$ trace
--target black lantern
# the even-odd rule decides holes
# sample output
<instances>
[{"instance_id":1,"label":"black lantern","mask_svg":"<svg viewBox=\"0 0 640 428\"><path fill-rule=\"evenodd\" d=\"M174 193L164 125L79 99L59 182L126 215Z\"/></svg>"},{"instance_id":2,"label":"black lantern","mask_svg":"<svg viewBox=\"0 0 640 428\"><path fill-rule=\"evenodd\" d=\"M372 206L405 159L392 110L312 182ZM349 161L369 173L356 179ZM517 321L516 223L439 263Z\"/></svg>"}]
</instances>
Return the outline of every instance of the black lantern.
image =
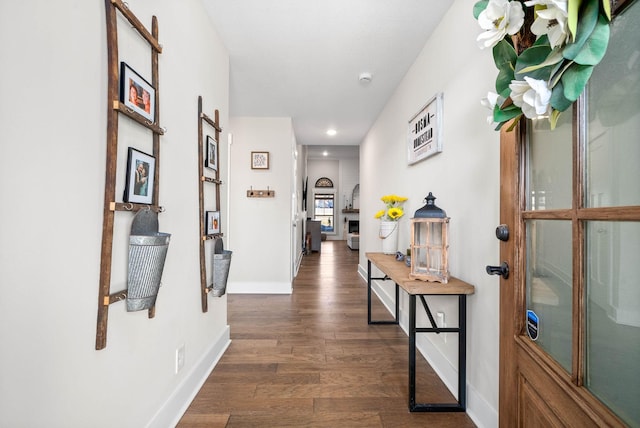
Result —
<instances>
[{"instance_id":1,"label":"black lantern","mask_svg":"<svg viewBox=\"0 0 640 428\"><path fill-rule=\"evenodd\" d=\"M449 219L446 215L446 212L434 204L435 198L430 191L426 199L426 205L416 211L411 221L411 266L410 277L418 280L447 283L449 278L448 263L448 231Z\"/></svg>"}]
</instances>

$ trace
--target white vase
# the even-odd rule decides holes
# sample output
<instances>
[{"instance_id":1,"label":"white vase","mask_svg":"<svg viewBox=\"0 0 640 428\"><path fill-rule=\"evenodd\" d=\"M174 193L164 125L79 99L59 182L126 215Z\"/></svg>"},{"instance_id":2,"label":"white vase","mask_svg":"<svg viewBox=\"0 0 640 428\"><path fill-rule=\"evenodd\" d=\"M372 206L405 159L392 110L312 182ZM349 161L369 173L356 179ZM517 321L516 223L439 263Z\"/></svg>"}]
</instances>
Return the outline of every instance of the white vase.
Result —
<instances>
[{"instance_id":1,"label":"white vase","mask_svg":"<svg viewBox=\"0 0 640 428\"><path fill-rule=\"evenodd\" d=\"M394 254L397 252L398 242L398 221L380 221L380 229L379 236L382 241L382 252L385 254Z\"/></svg>"}]
</instances>

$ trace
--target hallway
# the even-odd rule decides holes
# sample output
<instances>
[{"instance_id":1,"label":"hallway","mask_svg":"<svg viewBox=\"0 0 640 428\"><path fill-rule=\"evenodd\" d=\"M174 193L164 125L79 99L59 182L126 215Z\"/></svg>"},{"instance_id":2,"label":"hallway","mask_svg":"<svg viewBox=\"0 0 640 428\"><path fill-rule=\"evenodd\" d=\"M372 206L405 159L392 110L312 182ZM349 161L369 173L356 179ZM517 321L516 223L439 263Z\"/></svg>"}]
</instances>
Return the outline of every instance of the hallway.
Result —
<instances>
[{"instance_id":1,"label":"hallway","mask_svg":"<svg viewBox=\"0 0 640 428\"><path fill-rule=\"evenodd\" d=\"M320 252L304 256L292 295L228 295L228 314L232 343L211 374L183 417L178 427L394 427L475 427L466 413L409 413L408 408L408 338L399 326L391 325L367 326L367 303L366 282L357 274L358 252L349 250L344 241L324 241ZM417 401L452 401L453 397L424 360L418 354L417 381ZM373 310L373 319L391 318L385 308L378 304Z\"/></svg>"}]
</instances>

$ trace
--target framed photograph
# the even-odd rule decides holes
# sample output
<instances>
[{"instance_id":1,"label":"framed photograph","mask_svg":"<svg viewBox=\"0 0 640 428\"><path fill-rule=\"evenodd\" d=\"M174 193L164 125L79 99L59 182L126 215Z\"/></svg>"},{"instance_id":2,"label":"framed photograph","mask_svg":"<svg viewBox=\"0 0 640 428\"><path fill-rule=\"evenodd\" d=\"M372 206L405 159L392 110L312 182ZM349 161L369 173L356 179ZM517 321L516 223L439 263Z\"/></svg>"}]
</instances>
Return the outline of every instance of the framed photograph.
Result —
<instances>
[{"instance_id":1,"label":"framed photograph","mask_svg":"<svg viewBox=\"0 0 640 428\"><path fill-rule=\"evenodd\" d=\"M210 136L207 136L206 141L206 157L205 166L210 169L217 171L218 166L217 161L218 163L218 144L216 140Z\"/></svg>"},{"instance_id":2,"label":"framed photograph","mask_svg":"<svg viewBox=\"0 0 640 428\"><path fill-rule=\"evenodd\" d=\"M409 120L407 136L408 164L413 164L442 151L442 127L443 105L443 93L438 93L415 115Z\"/></svg>"},{"instance_id":3,"label":"framed photograph","mask_svg":"<svg viewBox=\"0 0 640 428\"><path fill-rule=\"evenodd\" d=\"M251 169L269 169L269 152L265 152L251 151Z\"/></svg>"},{"instance_id":4,"label":"framed photograph","mask_svg":"<svg viewBox=\"0 0 640 428\"><path fill-rule=\"evenodd\" d=\"M155 114L155 88L124 62L121 62L120 77L120 102L135 112L140 114L151 122L154 122Z\"/></svg>"},{"instance_id":5,"label":"framed photograph","mask_svg":"<svg viewBox=\"0 0 640 428\"><path fill-rule=\"evenodd\" d=\"M128 150L127 171L123 201L126 202L146 204L153 204L153 199L155 164L155 158L150 155L129 147Z\"/></svg>"},{"instance_id":6,"label":"framed photograph","mask_svg":"<svg viewBox=\"0 0 640 428\"><path fill-rule=\"evenodd\" d=\"M220 211L206 211L206 234L209 235L217 234L221 232L220 223Z\"/></svg>"}]
</instances>

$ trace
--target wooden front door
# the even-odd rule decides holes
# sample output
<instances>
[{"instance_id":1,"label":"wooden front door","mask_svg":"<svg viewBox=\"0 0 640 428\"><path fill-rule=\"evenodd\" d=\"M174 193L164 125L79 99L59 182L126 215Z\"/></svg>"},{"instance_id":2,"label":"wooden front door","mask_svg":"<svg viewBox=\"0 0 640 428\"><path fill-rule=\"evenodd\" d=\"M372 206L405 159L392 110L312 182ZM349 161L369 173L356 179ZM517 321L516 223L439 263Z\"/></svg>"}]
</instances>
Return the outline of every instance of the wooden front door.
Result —
<instances>
[{"instance_id":1,"label":"wooden front door","mask_svg":"<svg viewBox=\"0 0 640 428\"><path fill-rule=\"evenodd\" d=\"M611 38L607 55L595 70L585 94L569 111L563 113L555 130L551 131L546 121L523 121L511 132L501 131L501 222L509 227L509 239L501 243L500 258L510 266L510 275L500 283L500 397L499 414L501 427L598 426L640 426L640 244L640 30L640 1L626 2L624 10L618 10L611 27Z\"/></svg>"}]
</instances>

